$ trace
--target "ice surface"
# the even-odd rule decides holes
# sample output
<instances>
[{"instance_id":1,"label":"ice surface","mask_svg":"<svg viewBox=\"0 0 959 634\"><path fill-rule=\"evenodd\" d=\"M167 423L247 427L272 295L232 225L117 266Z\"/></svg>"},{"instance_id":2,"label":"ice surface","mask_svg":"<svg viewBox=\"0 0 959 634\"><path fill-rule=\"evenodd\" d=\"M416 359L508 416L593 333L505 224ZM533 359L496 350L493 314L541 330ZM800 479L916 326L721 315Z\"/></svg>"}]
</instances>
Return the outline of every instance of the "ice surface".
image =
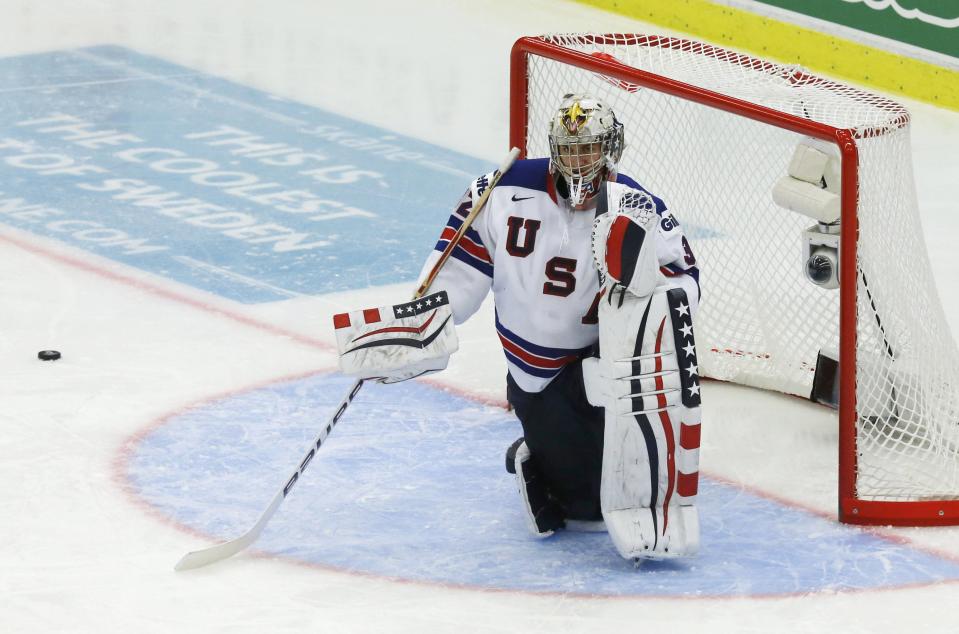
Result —
<instances>
[{"instance_id":1,"label":"ice surface","mask_svg":"<svg viewBox=\"0 0 959 634\"><path fill-rule=\"evenodd\" d=\"M246 530L290 470L345 387L330 372L335 366L329 317L333 312L406 299L412 289L395 277L273 300L264 296L240 301L147 267L5 222L0 235L0 499L4 511L0 547L0 630L12 632L216 631L529 632L634 630L664 626L674 631L954 632L948 609L956 595L959 531L951 528L864 531L835 525L835 419L830 413L799 400L714 383L704 387L704 555L693 562L625 569L600 535L562 535L552 542L527 539L500 460L517 427L501 408L505 367L497 349L489 305L461 331L462 350L435 382L364 391L257 545L261 550L206 569L178 575L171 567L184 552ZM107 44L181 66L187 83L214 76L269 96L282 108L324 111L490 165L499 160L506 147L508 49L517 36L548 31L651 31L658 30L573 3L366 0L348 3L234 1L12 0L0 6L0 54L21 64L3 87L6 114L22 103L66 104L56 96L87 94L89 113L98 114L97 94L144 95L149 82L128 78L129 91L118 90L116 74L72 76L69 64L48 64L41 75L21 57ZM913 149L924 229L946 312L955 328L959 303L954 184L959 115L909 102L915 120ZM58 195L57 204L69 212L85 203L25 172L0 184L24 195ZM200 96L176 104L196 120L220 123ZM400 178L389 192L397 200L420 200L423 186ZM35 352L51 347L64 353L56 363L39 363ZM160 137L176 128L138 121ZM5 114L2 138L19 132ZM154 91L149 98L161 102L172 95Z\"/></svg>"}]
</instances>

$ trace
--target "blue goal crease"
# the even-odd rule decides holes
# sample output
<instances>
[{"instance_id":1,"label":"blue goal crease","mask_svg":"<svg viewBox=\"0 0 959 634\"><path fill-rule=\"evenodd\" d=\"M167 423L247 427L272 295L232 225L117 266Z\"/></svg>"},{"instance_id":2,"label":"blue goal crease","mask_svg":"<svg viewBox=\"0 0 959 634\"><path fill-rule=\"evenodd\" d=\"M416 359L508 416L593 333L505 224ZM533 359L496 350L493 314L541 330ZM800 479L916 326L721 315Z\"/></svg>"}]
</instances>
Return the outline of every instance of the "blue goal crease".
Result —
<instances>
[{"instance_id":1,"label":"blue goal crease","mask_svg":"<svg viewBox=\"0 0 959 634\"><path fill-rule=\"evenodd\" d=\"M701 483L699 501L702 525L702 552L695 559L647 563L637 567L619 557L605 533L561 532L543 541L528 536L512 478L503 467L503 454L520 429L511 416L419 382L365 389L257 543L258 550L326 567L423 582L521 591L619 596L759 596L866 590L959 580L959 563L762 498L705 477ZM246 531L281 484L278 480L306 445L352 380L335 374L294 380L216 401L173 418L144 438L131 457L127 475L147 501L178 522L222 540Z\"/></svg>"}]
</instances>

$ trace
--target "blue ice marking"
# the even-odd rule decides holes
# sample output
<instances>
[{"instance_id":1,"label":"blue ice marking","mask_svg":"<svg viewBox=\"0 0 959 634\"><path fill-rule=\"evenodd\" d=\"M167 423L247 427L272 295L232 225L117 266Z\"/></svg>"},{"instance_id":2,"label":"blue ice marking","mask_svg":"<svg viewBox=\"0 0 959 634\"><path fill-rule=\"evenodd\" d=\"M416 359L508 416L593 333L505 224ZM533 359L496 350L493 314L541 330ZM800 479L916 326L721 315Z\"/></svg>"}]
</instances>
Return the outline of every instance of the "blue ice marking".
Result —
<instances>
[{"instance_id":1,"label":"blue ice marking","mask_svg":"<svg viewBox=\"0 0 959 634\"><path fill-rule=\"evenodd\" d=\"M689 561L648 562L638 569L618 556L606 534L561 533L542 541L528 537L511 477L503 469L504 450L521 432L510 415L415 381L390 386L368 385L362 391L255 546L267 552L315 564L409 580L526 591L616 595L683 596L752 596L881 588L959 579L959 564L707 479L701 483L702 553ZM180 523L220 540L236 537L252 525L353 382L339 375L323 375L282 383L205 404L171 419L141 440L129 462L127 476L143 498Z\"/></svg>"},{"instance_id":2,"label":"blue ice marking","mask_svg":"<svg viewBox=\"0 0 959 634\"><path fill-rule=\"evenodd\" d=\"M0 59L0 81L5 88L0 113L0 223L56 239L118 261L243 303L258 303L414 280L453 206L472 177L491 168L487 163L440 147L115 46L100 46Z\"/></svg>"}]
</instances>

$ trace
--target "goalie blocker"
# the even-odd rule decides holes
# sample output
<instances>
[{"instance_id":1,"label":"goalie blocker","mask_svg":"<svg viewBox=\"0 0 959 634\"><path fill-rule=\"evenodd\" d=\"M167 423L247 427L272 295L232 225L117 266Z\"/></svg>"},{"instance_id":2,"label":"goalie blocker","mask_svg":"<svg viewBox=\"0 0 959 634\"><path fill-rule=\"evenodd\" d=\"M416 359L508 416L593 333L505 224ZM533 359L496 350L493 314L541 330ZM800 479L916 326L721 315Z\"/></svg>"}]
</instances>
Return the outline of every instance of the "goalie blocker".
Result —
<instances>
[{"instance_id":1,"label":"goalie blocker","mask_svg":"<svg viewBox=\"0 0 959 634\"><path fill-rule=\"evenodd\" d=\"M362 379L376 380L385 383L395 383L445 369L450 355L459 348L447 294L441 291L406 303L337 314L333 317L339 353L339 367L344 374Z\"/></svg>"}]
</instances>

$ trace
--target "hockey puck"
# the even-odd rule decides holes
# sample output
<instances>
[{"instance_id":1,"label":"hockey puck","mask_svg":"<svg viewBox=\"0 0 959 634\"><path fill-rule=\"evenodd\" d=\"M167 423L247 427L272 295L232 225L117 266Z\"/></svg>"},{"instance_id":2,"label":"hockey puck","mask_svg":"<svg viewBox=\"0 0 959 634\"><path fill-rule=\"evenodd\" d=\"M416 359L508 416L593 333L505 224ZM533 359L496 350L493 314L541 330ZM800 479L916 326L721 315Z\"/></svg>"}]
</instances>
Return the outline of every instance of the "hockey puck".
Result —
<instances>
[{"instance_id":1,"label":"hockey puck","mask_svg":"<svg viewBox=\"0 0 959 634\"><path fill-rule=\"evenodd\" d=\"M45 361L51 361L56 360L61 358L61 352L54 350L43 350L37 353L38 359Z\"/></svg>"}]
</instances>

